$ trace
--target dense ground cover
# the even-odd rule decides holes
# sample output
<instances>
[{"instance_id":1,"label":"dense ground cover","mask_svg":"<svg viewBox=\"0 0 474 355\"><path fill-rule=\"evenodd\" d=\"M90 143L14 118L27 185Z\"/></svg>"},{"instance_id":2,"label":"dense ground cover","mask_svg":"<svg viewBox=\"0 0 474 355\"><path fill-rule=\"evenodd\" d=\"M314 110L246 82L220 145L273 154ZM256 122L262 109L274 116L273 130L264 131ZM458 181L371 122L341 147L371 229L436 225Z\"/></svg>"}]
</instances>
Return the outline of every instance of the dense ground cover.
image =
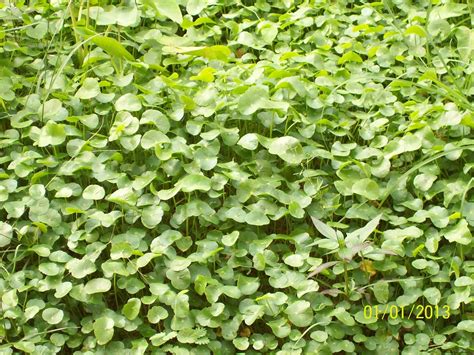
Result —
<instances>
[{"instance_id":1,"label":"dense ground cover","mask_svg":"<svg viewBox=\"0 0 474 355\"><path fill-rule=\"evenodd\" d=\"M257 354L458 354L474 352L474 268L472 227L474 223L474 158L473 2L396 0L380 2L272 0L268 1L172 0L103 1L3 1L0 15L0 353L69 354Z\"/></svg>"}]
</instances>

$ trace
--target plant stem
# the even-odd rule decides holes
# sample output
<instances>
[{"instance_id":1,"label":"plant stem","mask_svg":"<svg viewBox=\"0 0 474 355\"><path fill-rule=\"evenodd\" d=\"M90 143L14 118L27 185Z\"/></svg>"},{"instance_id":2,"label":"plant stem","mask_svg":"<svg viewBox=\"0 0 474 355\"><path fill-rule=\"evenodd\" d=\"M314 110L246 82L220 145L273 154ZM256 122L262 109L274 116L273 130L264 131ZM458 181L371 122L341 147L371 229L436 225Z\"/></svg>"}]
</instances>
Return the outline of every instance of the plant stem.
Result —
<instances>
[{"instance_id":1,"label":"plant stem","mask_svg":"<svg viewBox=\"0 0 474 355\"><path fill-rule=\"evenodd\" d=\"M346 262L345 261L343 262L344 272L345 289L345 293L348 298L349 295L349 280L347 266Z\"/></svg>"}]
</instances>

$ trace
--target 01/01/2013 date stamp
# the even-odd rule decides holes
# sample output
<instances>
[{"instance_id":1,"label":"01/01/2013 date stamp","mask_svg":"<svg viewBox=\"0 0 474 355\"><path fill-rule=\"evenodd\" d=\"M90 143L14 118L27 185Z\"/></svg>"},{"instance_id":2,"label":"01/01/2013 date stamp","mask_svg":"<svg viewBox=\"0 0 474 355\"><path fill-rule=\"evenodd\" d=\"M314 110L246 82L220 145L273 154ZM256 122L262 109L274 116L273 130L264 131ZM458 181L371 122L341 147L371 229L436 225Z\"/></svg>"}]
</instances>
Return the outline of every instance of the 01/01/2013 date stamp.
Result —
<instances>
[{"instance_id":1,"label":"01/01/2013 date stamp","mask_svg":"<svg viewBox=\"0 0 474 355\"><path fill-rule=\"evenodd\" d=\"M451 316L449 305L440 306L436 305L435 306L429 305L414 305L416 304L407 307L394 305L364 305L363 314L364 319L375 319L380 320L387 319L440 319L438 318L447 319Z\"/></svg>"}]
</instances>

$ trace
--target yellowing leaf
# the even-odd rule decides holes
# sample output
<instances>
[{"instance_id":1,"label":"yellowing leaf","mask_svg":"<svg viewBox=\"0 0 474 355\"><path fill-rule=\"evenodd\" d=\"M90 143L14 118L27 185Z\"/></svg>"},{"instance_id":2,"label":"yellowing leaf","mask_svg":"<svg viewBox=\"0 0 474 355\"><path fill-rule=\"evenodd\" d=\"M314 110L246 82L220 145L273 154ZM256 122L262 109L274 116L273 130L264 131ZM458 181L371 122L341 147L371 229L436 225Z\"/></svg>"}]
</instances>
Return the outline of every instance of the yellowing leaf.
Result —
<instances>
[{"instance_id":1,"label":"yellowing leaf","mask_svg":"<svg viewBox=\"0 0 474 355\"><path fill-rule=\"evenodd\" d=\"M232 52L227 46L219 45L207 47L196 47L188 46L190 47L178 46L167 46L163 47L163 51L167 53L178 54L183 54L199 56L210 59L214 59L223 61L227 61Z\"/></svg>"},{"instance_id":2,"label":"yellowing leaf","mask_svg":"<svg viewBox=\"0 0 474 355\"><path fill-rule=\"evenodd\" d=\"M354 51L350 51L346 53L338 60L338 64L343 64L347 62L353 62L362 63L363 61L361 57L356 53L352 52Z\"/></svg>"},{"instance_id":3,"label":"yellowing leaf","mask_svg":"<svg viewBox=\"0 0 474 355\"><path fill-rule=\"evenodd\" d=\"M200 71L198 75L196 76L192 76L191 75L190 80L197 80L205 82L210 82L214 81L214 77L213 73L215 72L215 69L208 67Z\"/></svg>"},{"instance_id":4,"label":"yellowing leaf","mask_svg":"<svg viewBox=\"0 0 474 355\"><path fill-rule=\"evenodd\" d=\"M412 25L414 26L410 26L404 33L405 36L413 34L417 35L421 37L426 37L426 33L424 29L421 27L417 25Z\"/></svg>"},{"instance_id":5,"label":"yellowing leaf","mask_svg":"<svg viewBox=\"0 0 474 355\"><path fill-rule=\"evenodd\" d=\"M374 276L376 273L375 269L373 266L373 262L370 260L366 260L368 259L361 261L360 268L361 270L370 274L370 277Z\"/></svg>"},{"instance_id":6,"label":"yellowing leaf","mask_svg":"<svg viewBox=\"0 0 474 355\"><path fill-rule=\"evenodd\" d=\"M374 46L369 49L367 54L369 58L373 57L376 54L377 50L381 47L379 46Z\"/></svg>"},{"instance_id":7,"label":"yellowing leaf","mask_svg":"<svg viewBox=\"0 0 474 355\"><path fill-rule=\"evenodd\" d=\"M354 26L352 30L354 32L358 32L367 30L369 27L369 25L367 24L359 24L361 25Z\"/></svg>"}]
</instances>

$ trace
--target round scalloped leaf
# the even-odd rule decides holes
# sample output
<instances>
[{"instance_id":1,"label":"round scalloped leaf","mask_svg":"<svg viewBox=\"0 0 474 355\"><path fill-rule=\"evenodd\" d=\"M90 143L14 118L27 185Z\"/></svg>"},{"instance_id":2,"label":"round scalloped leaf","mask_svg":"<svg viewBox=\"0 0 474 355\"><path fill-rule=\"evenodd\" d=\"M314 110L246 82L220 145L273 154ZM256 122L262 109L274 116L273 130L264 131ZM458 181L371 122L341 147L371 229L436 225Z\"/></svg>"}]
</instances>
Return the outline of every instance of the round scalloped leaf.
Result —
<instances>
[{"instance_id":1,"label":"round scalloped leaf","mask_svg":"<svg viewBox=\"0 0 474 355\"><path fill-rule=\"evenodd\" d=\"M88 100L94 98L100 94L100 89L99 85L98 80L97 78L85 78L84 82L77 92L76 91L75 97L80 98L78 99Z\"/></svg>"},{"instance_id":2,"label":"round scalloped leaf","mask_svg":"<svg viewBox=\"0 0 474 355\"><path fill-rule=\"evenodd\" d=\"M135 319L138 315L140 311L141 306L141 302L140 299L136 298L132 298L127 301L127 303L123 306L122 313L122 314L130 320L131 320Z\"/></svg>"},{"instance_id":3,"label":"round scalloped leaf","mask_svg":"<svg viewBox=\"0 0 474 355\"><path fill-rule=\"evenodd\" d=\"M55 146L60 144L64 142L66 138L66 134L65 129L63 124L59 124L52 121L48 121L44 127L41 130L38 142L38 147L45 147L51 145Z\"/></svg>"},{"instance_id":4,"label":"round scalloped leaf","mask_svg":"<svg viewBox=\"0 0 474 355\"><path fill-rule=\"evenodd\" d=\"M52 307L44 310L43 310L42 314L42 318L47 322L52 325L55 325L61 322L64 316L64 312L61 310L57 308Z\"/></svg>"},{"instance_id":5,"label":"round scalloped leaf","mask_svg":"<svg viewBox=\"0 0 474 355\"><path fill-rule=\"evenodd\" d=\"M83 198L87 200L100 200L104 198L105 196L105 191L103 187L99 185L88 185L84 190L82 194Z\"/></svg>"},{"instance_id":6,"label":"round scalloped leaf","mask_svg":"<svg viewBox=\"0 0 474 355\"><path fill-rule=\"evenodd\" d=\"M303 149L298 139L290 136L284 136L273 140L270 144L268 150L270 154L278 155L282 159L287 162L291 164L299 164L304 158L304 154Z\"/></svg>"},{"instance_id":7,"label":"round scalloped leaf","mask_svg":"<svg viewBox=\"0 0 474 355\"><path fill-rule=\"evenodd\" d=\"M136 95L129 93L123 95L119 98L117 100L115 103L115 109L118 111L128 111L132 112L141 110L142 106L140 101L138 97Z\"/></svg>"},{"instance_id":8,"label":"round scalloped leaf","mask_svg":"<svg viewBox=\"0 0 474 355\"><path fill-rule=\"evenodd\" d=\"M93 328L96 339L98 344L103 345L108 343L112 338L114 334L114 320L106 316L102 316L94 321Z\"/></svg>"},{"instance_id":9,"label":"round scalloped leaf","mask_svg":"<svg viewBox=\"0 0 474 355\"><path fill-rule=\"evenodd\" d=\"M112 285L110 280L103 278L97 278L89 281L85 284L84 288L84 292L87 294L103 293L109 291Z\"/></svg>"}]
</instances>

